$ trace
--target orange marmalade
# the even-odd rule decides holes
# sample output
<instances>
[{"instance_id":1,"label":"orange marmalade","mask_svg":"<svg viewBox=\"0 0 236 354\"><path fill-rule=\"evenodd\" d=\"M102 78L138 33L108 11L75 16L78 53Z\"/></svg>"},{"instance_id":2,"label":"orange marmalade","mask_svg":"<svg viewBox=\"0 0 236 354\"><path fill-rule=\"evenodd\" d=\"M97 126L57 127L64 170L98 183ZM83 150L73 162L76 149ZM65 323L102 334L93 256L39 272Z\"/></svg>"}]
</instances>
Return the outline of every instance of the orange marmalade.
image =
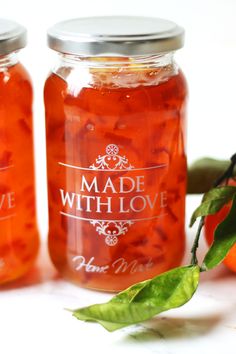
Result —
<instances>
[{"instance_id":1,"label":"orange marmalade","mask_svg":"<svg viewBox=\"0 0 236 354\"><path fill-rule=\"evenodd\" d=\"M4 39L0 44L0 50L1 54L0 59L0 284L11 281L21 276L30 268L37 254L39 241L36 222L35 207L34 176L32 116L32 88L30 78L23 66L17 61L16 54L7 52L21 48L24 44L25 31L23 27L8 21L0 20L0 32ZM10 41L11 35L15 38Z\"/></svg>"},{"instance_id":2,"label":"orange marmalade","mask_svg":"<svg viewBox=\"0 0 236 354\"><path fill-rule=\"evenodd\" d=\"M44 91L46 116L49 211L49 248L52 261L63 276L85 287L109 291L118 291L132 284L152 277L180 264L182 259L185 247L184 221L186 176L185 131L186 83L182 73L173 59L173 53L141 56L97 56L83 57L70 53L61 55L59 64L53 69L46 82Z\"/></svg>"}]
</instances>

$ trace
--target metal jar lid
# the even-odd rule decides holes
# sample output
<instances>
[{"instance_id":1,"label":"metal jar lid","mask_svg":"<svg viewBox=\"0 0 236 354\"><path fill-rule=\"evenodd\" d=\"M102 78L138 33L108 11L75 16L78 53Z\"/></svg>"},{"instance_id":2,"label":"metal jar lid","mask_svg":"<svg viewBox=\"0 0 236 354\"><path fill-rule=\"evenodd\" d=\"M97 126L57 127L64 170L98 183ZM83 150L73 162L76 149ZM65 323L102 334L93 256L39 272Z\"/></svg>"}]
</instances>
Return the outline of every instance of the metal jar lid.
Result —
<instances>
[{"instance_id":1,"label":"metal jar lid","mask_svg":"<svg viewBox=\"0 0 236 354\"><path fill-rule=\"evenodd\" d=\"M143 17L123 16L104 16L102 17L90 17L73 19L57 23L48 30L48 44L50 48L56 51L68 54L87 56L102 55L123 55L128 56L145 55L149 55L176 50L183 46L184 38L184 29L173 22L164 19Z\"/></svg>"},{"instance_id":2,"label":"metal jar lid","mask_svg":"<svg viewBox=\"0 0 236 354\"><path fill-rule=\"evenodd\" d=\"M26 46L26 32L27 34L26 28L15 22L10 20L0 18L0 55L5 55L18 50Z\"/></svg>"}]
</instances>

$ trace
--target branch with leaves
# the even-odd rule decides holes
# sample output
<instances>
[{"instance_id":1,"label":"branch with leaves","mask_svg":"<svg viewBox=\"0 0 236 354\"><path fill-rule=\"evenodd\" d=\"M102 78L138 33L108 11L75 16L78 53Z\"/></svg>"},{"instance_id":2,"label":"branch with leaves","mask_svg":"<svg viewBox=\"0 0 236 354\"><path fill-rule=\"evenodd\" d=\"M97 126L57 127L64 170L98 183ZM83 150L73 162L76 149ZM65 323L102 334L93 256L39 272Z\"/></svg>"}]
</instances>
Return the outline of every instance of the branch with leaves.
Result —
<instances>
[{"instance_id":1,"label":"branch with leaves","mask_svg":"<svg viewBox=\"0 0 236 354\"><path fill-rule=\"evenodd\" d=\"M190 226L194 224L199 217L200 219L195 239L191 251L192 255L190 265L175 268L151 279L138 283L119 293L106 303L93 305L83 308L77 309L72 311L74 316L79 320L97 322L110 332L114 331L121 328L147 320L165 311L182 306L191 299L198 287L200 272L207 271L215 267L222 262L232 247L236 242L236 224L235 220L236 212L236 187L226 185L229 179L235 175L236 158L236 154L232 156L231 161L221 175L218 174L212 189L208 192L204 194L201 204L195 211L192 216ZM225 205L229 203L232 200L231 208L225 219L219 224L214 233L214 241L205 256L200 266L197 257L197 251L202 230L206 216L215 214Z\"/></svg>"}]
</instances>

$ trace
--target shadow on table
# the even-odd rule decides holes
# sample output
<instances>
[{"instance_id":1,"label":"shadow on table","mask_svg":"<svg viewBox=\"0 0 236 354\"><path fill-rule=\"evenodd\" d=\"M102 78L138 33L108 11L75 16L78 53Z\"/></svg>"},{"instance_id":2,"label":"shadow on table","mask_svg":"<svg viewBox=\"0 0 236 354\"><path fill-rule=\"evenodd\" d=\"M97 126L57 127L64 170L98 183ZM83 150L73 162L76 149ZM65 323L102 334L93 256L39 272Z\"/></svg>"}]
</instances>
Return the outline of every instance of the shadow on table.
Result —
<instances>
[{"instance_id":1,"label":"shadow on table","mask_svg":"<svg viewBox=\"0 0 236 354\"><path fill-rule=\"evenodd\" d=\"M124 331L128 331L127 336L123 340L126 342L134 341L143 342L177 339L182 339L198 337L205 335L212 331L222 320L222 314L215 314L213 315L208 315L204 317L188 318L181 318L159 317L153 319L142 325L136 325L133 330L127 329Z\"/></svg>"},{"instance_id":2,"label":"shadow on table","mask_svg":"<svg viewBox=\"0 0 236 354\"><path fill-rule=\"evenodd\" d=\"M0 287L0 291L6 291L28 287L33 286L44 283L50 281L55 281L61 279L58 273L50 260L47 249L44 244L41 248L40 252L34 266L30 270L27 274L20 278L8 284L2 285Z\"/></svg>"},{"instance_id":3,"label":"shadow on table","mask_svg":"<svg viewBox=\"0 0 236 354\"><path fill-rule=\"evenodd\" d=\"M201 273L201 283L206 282L213 282L216 284L221 281L227 281L231 280L231 281L235 282L236 278L236 274L232 271L226 268L227 267L223 264L221 264L214 269L207 272L205 272Z\"/></svg>"}]
</instances>

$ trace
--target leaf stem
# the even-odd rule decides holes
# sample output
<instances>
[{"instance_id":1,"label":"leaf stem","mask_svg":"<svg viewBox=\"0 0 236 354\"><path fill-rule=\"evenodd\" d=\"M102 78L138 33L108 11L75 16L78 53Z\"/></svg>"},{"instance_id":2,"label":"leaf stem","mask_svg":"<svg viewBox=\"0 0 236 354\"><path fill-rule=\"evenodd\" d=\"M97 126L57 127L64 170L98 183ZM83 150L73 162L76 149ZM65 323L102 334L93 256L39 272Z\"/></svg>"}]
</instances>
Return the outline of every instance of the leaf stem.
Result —
<instances>
[{"instance_id":1,"label":"leaf stem","mask_svg":"<svg viewBox=\"0 0 236 354\"><path fill-rule=\"evenodd\" d=\"M213 187L214 188L218 187L219 186L226 181L228 185L228 180L234 176L234 169L236 165L236 154L235 154L230 158L231 162L229 166L223 174L214 182ZM198 247L199 245L199 241L201 234L201 232L205 222L205 218L203 215L200 220L196 234L191 251L192 256L191 259L191 265L198 265L197 252Z\"/></svg>"},{"instance_id":2,"label":"leaf stem","mask_svg":"<svg viewBox=\"0 0 236 354\"><path fill-rule=\"evenodd\" d=\"M199 241L201 234L202 229L204 225L205 219L205 217L201 217L198 227L196 235L191 250L192 257L191 258L191 265L198 265L197 252L198 247L199 245Z\"/></svg>"}]
</instances>

